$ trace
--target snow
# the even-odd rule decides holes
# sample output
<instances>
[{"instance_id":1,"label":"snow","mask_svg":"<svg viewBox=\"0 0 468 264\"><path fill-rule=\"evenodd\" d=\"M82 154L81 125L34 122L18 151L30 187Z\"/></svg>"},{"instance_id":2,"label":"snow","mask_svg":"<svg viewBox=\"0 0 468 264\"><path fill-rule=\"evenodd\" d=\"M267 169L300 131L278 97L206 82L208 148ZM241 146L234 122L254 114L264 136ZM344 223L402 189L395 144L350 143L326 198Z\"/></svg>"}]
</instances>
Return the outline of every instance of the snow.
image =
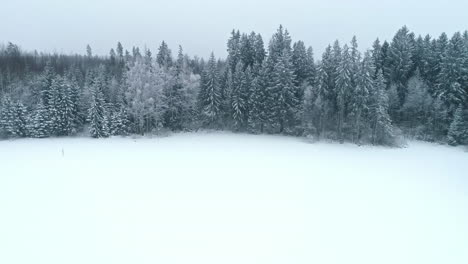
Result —
<instances>
[{"instance_id":1,"label":"snow","mask_svg":"<svg viewBox=\"0 0 468 264\"><path fill-rule=\"evenodd\" d=\"M344 145L328 143L310 143L303 139L275 136L260 136L223 133L185 133L162 138L125 138L95 139L87 138L25 139L0 142L0 263L68 264L137 263L183 264L196 263L211 264L316 263L371 264L468 263L468 153L463 149L412 141L407 148L393 149L382 147Z\"/></svg>"}]
</instances>

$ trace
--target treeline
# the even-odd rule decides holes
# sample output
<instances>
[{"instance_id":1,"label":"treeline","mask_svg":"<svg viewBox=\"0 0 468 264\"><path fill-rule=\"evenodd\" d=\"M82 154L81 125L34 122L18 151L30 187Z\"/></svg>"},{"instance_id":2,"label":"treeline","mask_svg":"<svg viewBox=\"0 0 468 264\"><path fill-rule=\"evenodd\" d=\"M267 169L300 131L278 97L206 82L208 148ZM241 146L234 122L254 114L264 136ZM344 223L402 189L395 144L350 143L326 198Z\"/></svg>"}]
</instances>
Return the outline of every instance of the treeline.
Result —
<instances>
[{"instance_id":1,"label":"treeline","mask_svg":"<svg viewBox=\"0 0 468 264\"><path fill-rule=\"evenodd\" d=\"M319 60L315 62L312 48L299 41L293 43L287 30L280 26L266 46L260 34L233 31L227 43L227 59L218 59L212 54L208 61L184 54L181 46L175 56L164 41L154 56L150 50L133 47L131 51L125 50L120 43L105 57L94 56L91 47L87 47L85 55L65 55L24 52L12 43L0 48L0 136L5 137L43 137L88 134L97 138L118 135L157 133L165 131L189 131L204 128L229 130L256 133L283 134L353 142L357 144L395 145L402 136L423 140L458 145L468 143L468 32L458 32L449 38L445 33L436 38L417 36L404 27L399 30L390 42L376 40L370 50L360 53L355 36L349 43L342 45L337 41L327 47Z\"/></svg>"}]
</instances>

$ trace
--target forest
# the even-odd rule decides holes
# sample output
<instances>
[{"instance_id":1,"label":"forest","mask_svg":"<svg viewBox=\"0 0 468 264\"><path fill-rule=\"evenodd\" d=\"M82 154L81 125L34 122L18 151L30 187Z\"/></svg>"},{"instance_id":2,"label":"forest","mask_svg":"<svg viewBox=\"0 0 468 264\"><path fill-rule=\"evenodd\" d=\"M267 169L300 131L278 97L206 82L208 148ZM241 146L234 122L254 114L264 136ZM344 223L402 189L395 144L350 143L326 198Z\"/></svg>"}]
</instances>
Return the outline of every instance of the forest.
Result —
<instances>
[{"instance_id":1,"label":"forest","mask_svg":"<svg viewBox=\"0 0 468 264\"><path fill-rule=\"evenodd\" d=\"M180 46L174 53L163 40L155 52L137 47L126 49L119 43L105 56L96 56L88 44L85 54L72 55L23 50L12 42L0 46L0 138L83 136L98 138L121 135L139 135L207 129L259 134L280 134L351 143L398 146L404 138L454 145L467 145L468 138L468 31L457 32L450 36L444 33L437 37L417 35L404 26L388 42L376 39L369 50L361 53L356 37L343 44L337 41L327 46L320 59L314 59L313 49L300 40L293 42L288 30L280 26L267 43L256 32L244 33L234 29L227 41L227 58L217 58L213 53L206 59L188 56Z\"/></svg>"}]
</instances>

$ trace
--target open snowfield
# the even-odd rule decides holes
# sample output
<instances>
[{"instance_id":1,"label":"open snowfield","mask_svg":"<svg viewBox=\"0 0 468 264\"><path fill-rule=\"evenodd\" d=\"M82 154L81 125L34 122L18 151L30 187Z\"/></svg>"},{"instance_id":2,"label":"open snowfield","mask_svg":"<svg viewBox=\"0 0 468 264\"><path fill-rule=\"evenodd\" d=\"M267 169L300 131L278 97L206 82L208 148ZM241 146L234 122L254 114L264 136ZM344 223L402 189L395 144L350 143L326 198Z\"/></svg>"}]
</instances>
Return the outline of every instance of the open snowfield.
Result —
<instances>
[{"instance_id":1,"label":"open snowfield","mask_svg":"<svg viewBox=\"0 0 468 264\"><path fill-rule=\"evenodd\" d=\"M55 264L138 264L147 263L170 264L326 264L330 263L351 264L468 264L468 152L462 149L417 142L410 143L408 148L360 147L348 144L310 143L302 139L277 136L259 136L224 133L188 134L149 139L114 138L101 140L88 138L0 140L0 263Z\"/></svg>"}]
</instances>

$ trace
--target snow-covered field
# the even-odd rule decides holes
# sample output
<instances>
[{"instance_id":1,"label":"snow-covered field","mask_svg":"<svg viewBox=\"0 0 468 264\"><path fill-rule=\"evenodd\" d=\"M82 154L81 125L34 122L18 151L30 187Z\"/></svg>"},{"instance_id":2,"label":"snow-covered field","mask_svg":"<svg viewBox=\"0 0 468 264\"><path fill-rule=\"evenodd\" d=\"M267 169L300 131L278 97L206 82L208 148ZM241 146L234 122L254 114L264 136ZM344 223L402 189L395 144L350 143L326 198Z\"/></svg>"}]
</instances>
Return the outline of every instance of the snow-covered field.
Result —
<instances>
[{"instance_id":1,"label":"snow-covered field","mask_svg":"<svg viewBox=\"0 0 468 264\"><path fill-rule=\"evenodd\" d=\"M0 141L0 263L55 264L116 264L120 263L199 264L326 264L330 263L355 264L468 264L468 153L462 149L417 142L410 143L408 148L397 149L324 143L310 143L301 139L276 136L239 135L226 133L176 134L166 138L116 138L101 140L81 138Z\"/></svg>"}]
</instances>

